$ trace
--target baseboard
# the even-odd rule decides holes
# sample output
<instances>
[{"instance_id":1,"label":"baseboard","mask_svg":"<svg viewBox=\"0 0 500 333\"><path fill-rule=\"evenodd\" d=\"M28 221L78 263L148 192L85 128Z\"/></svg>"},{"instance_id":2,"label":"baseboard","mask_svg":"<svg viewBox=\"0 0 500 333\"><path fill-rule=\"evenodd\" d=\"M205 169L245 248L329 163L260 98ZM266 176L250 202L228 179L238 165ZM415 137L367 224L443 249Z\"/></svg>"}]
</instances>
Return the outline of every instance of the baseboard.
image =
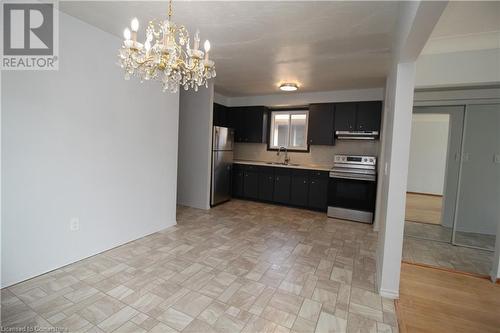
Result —
<instances>
[{"instance_id":1,"label":"baseboard","mask_svg":"<svg viewBox=\"0 0 500 333\"><path fill-rule=\"evenodd\" d=\"M443 195L428 193L416 192L408 191L405 193L410 194L421 195L428 196L439 197L443 197Z\"/></svg>"},{"instance_id":2,"label":"baseboard","mask_svg":"<svg viewBox=\"0 0 500 333\"><path fill-rule=\"evenodd\" d=\"M399 297L399 291L390 290L384 289L380 289L379 292L380 296L391 299L398 299Z\"/></svg>"},{"instance_id":3,"label":"baseboard","mask_svg":"<svg viewBox=\"0 0 500 333\"><path fill-rule=\"evenodd\" d=\"M456 270L454 269L444 267L440 267L432 265L420 263L411 262L404 260L403 259L402 263L415 266L418 266L431 269L438 270L446 272L458 274L465 275L477 278L486 279L490 279L490 276L482 274L475 273Z\"/></svg>"}]
</instances>

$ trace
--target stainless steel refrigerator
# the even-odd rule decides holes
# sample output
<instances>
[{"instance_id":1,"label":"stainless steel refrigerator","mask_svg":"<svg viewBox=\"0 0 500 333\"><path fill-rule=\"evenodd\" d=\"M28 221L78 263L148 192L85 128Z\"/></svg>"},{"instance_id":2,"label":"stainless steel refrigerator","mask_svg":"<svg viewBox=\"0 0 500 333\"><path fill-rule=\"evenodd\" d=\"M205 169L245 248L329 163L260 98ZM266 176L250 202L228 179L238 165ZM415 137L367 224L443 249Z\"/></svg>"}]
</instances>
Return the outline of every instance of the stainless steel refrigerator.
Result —
<instances>
[{"instance_id":1,"label":"stainless steel refrigerator","mask_svg":"<svg viewBox=\"0 0 500 333\"><path fill-rule=\"evenodd\" d=\"M234 130L231 128L215 126L213 127L212 150L212 167L211 190L211 205L213 206L231 199L232 179L233 151Z\"/></svg>"}]
</instances>

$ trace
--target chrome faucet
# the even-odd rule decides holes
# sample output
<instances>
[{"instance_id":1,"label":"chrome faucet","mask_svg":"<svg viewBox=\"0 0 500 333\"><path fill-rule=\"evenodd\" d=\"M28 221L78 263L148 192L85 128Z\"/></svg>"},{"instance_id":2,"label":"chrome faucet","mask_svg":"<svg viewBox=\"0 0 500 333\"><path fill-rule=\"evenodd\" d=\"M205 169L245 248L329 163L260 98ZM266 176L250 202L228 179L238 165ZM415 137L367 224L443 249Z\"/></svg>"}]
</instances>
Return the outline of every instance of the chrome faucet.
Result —
<instances>
[{"instance_id":1,"label":"chrome faucet","mask_svg":"<svg viewBox=\"0 0 500 333\"><path fill-rule=\"evenodd\" d=\"M288 155L288 151L286 147L282 146L280 146L277 152L277 156L279 156L281 151L283 150L285 151L285 155L283 164L285 165L289 165L288 164L290 160L289 156Z\"/></svg>"}]
</instances>

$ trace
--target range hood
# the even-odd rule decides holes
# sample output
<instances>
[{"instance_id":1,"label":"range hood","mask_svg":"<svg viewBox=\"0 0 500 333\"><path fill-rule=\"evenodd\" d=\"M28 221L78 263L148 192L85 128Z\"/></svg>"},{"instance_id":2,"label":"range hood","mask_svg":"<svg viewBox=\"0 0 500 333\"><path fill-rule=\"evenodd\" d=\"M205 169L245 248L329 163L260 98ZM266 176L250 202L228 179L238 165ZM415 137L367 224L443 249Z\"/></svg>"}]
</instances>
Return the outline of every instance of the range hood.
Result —
<instances>
[{"instance_id":1,"label":"range hood","mask_svg":"<svg viewBox=\"0 0 500 333\"><path fill-rule=\"evenodd\" d=\"M379 132L377 131L337 131L336 130L335 135L338 140L375 140L379 137Z\"/></svg>"}]
</instances>

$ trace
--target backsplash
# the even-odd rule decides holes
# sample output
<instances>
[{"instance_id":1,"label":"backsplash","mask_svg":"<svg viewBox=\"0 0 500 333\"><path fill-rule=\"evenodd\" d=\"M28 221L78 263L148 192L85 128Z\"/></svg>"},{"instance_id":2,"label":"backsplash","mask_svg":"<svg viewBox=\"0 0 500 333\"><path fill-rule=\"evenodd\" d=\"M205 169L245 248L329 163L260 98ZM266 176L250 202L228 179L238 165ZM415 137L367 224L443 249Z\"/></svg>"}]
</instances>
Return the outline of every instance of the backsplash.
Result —
<instances>
[{"instance_id":1,"label":"backsplash","mask_svg":"<svg viewBox=\"0 0 500 333\"><path fill-rule=\"evenodd\" d=\"M312 145L308 153L289 152L290 163L329 166L333 165L334 154L368 155L373 156L378 156L379 140L369 141L343 141L337 140L334 146L326 146ZM271 162L282 162L284 157L283 152L278 157L276 151L267 151L267 144L245 143L235 143L234 148L234 160L245 160Z\"/></svg>"}]
</instances>

